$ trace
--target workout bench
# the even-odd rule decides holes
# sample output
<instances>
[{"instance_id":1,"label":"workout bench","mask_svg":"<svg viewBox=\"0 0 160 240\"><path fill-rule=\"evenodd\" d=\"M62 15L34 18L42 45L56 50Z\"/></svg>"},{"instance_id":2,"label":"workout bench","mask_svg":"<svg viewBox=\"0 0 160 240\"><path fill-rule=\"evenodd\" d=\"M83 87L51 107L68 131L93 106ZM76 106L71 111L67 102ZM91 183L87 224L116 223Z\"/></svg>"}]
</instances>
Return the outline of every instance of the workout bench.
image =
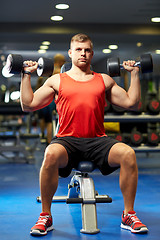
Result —
<instances>
[{"instance_id":1,"label":"workout bench","mask_svg":"<svg viewBox=\"0 0 160 240\"><path fill-rule=\"evenodd\" d=\"M79 164L77 168L75 173L71 179L70 183L68 186L68 195L66 196L54 196L52 202L65 202L68 204L80 203L81 205L82 219L82 226L81 233L91 234L95 234L99 232L100 231L97 226L97 216L96 203L110 203L112 202L112 198L111 198L107 195L99 195L97 191L95 191L94 181L93 180L89 175L88 173L91 173L96 167L93 162L88 161L84 161L82 160ZM71 63L65 63L62 67L61 72L65 72L71 68ZM41 203L41 197L37 197L37 201ZM57 125L56 132L57 134L59 127L59 123Z\"/></svg>"},{"instance_id":2,"label":"workout bench","mask_svg":"<svg viewBox=\"0 0 160 240\"><path fill-rule=\"evenodd\" d=\"M99 195L97 191L95 191L94 181L93 180L89 175L88 173L91 173L96 167L93 162L87 161L81 161L78 166L75 173L71 179L70 183L68 186L68 195L66 196L54 196L52 200L52 202L65 202L68 204L74 204L79 203L81 204L82 220L82 226L81 233L91 234L95 234L99 232L100 231L97 226L97 216L96 203L110 203L112 202L112 198L107 195ZM37 197L37 201L41 203L41 197Z\"/></svg>"}]
</instances>

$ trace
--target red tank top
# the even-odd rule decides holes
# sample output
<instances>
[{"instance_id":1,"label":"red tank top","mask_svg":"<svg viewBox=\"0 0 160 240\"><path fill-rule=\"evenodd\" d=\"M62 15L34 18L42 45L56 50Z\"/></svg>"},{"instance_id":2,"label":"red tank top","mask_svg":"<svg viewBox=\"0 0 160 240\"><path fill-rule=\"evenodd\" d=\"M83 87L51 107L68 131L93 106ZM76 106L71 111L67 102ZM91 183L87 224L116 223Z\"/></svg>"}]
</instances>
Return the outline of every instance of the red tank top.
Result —
<instances>
[{"instance_id":1,"label":"red tank top","mask_svg":"<svg viewBox=\"0 0 160 240\"><path fill-rule=\"evenodd\" d=\"M60 73L60 83L58 97L55 101L59 118L60 127L58 132L57 137L71 136L84 138L88 138L106 136L103 124L104 120L105 93L105 87L103 79L101 75L97 73L93 72L93 76L90 80L86 81L77 81L73 79L65 73Z\"/></svg>"}]
</instances>

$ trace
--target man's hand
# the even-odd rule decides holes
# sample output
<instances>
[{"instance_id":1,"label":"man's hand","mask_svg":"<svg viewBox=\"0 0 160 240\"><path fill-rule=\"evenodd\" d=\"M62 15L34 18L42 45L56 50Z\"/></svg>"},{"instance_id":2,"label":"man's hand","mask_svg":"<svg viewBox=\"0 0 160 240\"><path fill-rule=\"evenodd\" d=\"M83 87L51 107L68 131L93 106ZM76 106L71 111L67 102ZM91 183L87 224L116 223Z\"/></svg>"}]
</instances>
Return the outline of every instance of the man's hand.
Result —
<instances>
[{"instance_id":1,"label":"man's hand","mask_svg":"<svg viewBox=\"0 0 160 240\"><path fill-rule=\"evenodd\" d=\"M28 61L24 61L24 71L28 71L32 73L36 70L37 70L38 66L38 63L35 61L30 61L32 60Z\"/></svg>"},{"instance_id":2,"label":"man's hand","mask_svg":"<svg viewBox=\"0 0 160 240\"><path fill-rule=\"evenodd\" d=\"M132 60L127 60L129 61L123 61L123 65L124 69L125 69L129 72L130 72L134 71L139 72L139 67L134 66L134 65L136 62Z\"/></svg>"}]
</instances>

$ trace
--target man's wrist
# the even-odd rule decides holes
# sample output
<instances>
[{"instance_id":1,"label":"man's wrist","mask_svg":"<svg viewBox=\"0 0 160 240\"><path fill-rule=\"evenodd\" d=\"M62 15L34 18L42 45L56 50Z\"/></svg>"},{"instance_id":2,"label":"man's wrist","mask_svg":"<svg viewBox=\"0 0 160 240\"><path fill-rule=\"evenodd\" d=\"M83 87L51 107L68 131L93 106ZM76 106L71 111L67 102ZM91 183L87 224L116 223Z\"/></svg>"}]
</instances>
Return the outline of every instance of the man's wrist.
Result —
<instances>
[{"instance_id":1,"label":"man's wrist","mask_svg":"<svg viewBox=\"0 0 160 240\"><path fill-rule=\"evenodd\" d=\"M31 75L31 72L30 71L26 71L24 70L22 71L23 75L26 74Z\"/></svg>"},{"instance_id":2,"label":"man's wrist","mask_svg":"<svg viewBox=\"0 0 160 240\"><path fill-rule=\"evenodd\" d=\"M22 72L22 76L23 78L25 74L30 76L31 74L31 72L29 71L23 70Z\"/></svg>"}]
</instances>

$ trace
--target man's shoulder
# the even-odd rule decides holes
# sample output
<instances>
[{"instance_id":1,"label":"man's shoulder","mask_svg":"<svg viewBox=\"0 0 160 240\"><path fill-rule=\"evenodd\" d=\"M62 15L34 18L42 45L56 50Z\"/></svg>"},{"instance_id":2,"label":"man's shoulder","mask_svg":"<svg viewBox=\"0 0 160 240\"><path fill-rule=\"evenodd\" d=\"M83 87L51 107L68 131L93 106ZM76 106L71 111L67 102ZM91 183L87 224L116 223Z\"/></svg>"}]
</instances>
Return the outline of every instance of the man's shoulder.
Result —
<instances>
[{"instance_id":1,"label":"man's shoulder","mask_svg":"<svg viewBox=\"0 0 160 240\"><path fill-rule=\"evenodd\" d=\"M47 83L51 86L53 87L58 85L57 84L59 85L60 79L60 74L58 73L51 76L51 77L47 79Z\"/></svg>"},{"instance_id":2,"label":"man's shoulder","mask_svg":"<svg viewBox=\"0 0 160 240\"><path fill-rule=\"evenodd\" d=\"M114 85L115 81L112 79L114 78L112 78L108 75L104 73L100 73L102 77L106 88L111 87Z\"/></svg>"}]
</instances>

